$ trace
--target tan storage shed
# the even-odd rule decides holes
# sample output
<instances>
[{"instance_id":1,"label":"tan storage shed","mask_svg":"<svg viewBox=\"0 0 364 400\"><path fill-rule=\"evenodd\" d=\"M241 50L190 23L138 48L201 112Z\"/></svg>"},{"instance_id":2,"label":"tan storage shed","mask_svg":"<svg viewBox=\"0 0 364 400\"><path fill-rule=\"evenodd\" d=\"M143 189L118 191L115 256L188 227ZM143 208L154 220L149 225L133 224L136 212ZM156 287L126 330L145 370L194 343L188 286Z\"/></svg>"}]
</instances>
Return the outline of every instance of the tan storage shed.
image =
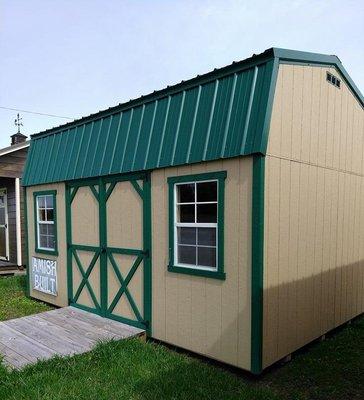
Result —
<instances>
[{"instance_id":1,"label":"tan storage shed","mask_svg":"<svg viewBox=\"0 0 364 400\"><path fill-rule=\"evenodd\" d=\"M363 97L336 56L331 56L273 48L253 57L92 115L32 136L23 184L26 190L30 296L61 306L70 305L145 329L151 337L256 373L311 341L363 312L364 254L364 128Z\"/></svg>"}]
</instances>

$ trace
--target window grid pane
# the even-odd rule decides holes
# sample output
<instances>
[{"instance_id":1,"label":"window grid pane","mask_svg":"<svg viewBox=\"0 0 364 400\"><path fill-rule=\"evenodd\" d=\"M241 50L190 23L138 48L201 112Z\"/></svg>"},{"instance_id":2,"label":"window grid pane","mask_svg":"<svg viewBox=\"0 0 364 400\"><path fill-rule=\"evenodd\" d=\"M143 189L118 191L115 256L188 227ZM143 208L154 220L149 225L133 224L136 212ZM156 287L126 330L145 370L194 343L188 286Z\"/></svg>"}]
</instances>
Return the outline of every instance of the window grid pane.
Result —
<instances>
[{"instance_id":1,"label":"window grid pane","mask_svg":"<svg viewBox=\"0 0 364 400\"><path fill-rule=\"evenodd\" d=\"M55 250L55 245L54 222L54 202L53 195L41 195L37 197L37 202L36 202L38 210L37 209L38 223L38 247L42 249L51 250Z\"/></svg>"},{"instance_id":2,"label":"window grid pane","mask_svg":"<svg viewBox=\"0 0 364 400\"><path fill-rule=\"evenodd\" d=\"M175 185L175 239L177 264L181 264L193 267L198 267L216 269L217 265L217 234L218 200L217 196L218 186L218 181L214 181L198 182ZM183 226L183 224L188 224L188 226ZM195 232L195 238L192 237Z\"/></svg>"},{"instance_id":3,"label":"window grid pane","mask_svg":"<svg viewBox=\"0 0 364 400\"><path fill-rule=\"evenodd\" d=\"M47 195L45 196L39 196L37 197L38 217L38 221L54 221L54 213L53 196Z\"/></svg>"}]
</instances>

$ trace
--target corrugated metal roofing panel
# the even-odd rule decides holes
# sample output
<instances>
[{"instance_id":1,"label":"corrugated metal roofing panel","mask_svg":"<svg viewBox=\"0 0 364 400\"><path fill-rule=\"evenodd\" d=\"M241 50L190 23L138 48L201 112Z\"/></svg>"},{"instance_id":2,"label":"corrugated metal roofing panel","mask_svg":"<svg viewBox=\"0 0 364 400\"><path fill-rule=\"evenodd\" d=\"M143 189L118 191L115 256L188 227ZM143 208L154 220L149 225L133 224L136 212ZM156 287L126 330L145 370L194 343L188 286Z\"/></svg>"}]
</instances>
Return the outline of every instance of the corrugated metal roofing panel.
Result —
<instances>
[{"instance_id":1,"label":"corrugated metal roofing panel","mask_svg":"<svg viewBox=\"0 0 364 400\"><path fill-rule=\"evenodd\" d=\"M30 185L144 170L257 153L265 154L276 79L279 62L299 62L322 63L336 66L350 84L359 100L363 104L362 96L343 68L340 61L337 57L279 49L270 49L261 54L193 79L164 89L56 128L32 136L32 140L22 184Z\"/></svg>"},{"instance_id":2,"label":"corrugated metal roofing panel","mask_svg":"<svg viewBox=\"0 0 364 400\"><path fill-rule=\"evenodd\" d=\"M23 181L26 186L48 182L61 181L164 167L247 154L260 149L254 149L255 135L261 135L259 121L260 113L264 114L267 107L267 97L264 89L269 86L272 70L270 66L272 61L267 62L196 86L110 115L103 115L98 119L65 129L59 132L46 136L34 137L28 165Z\"/></svg>"}]
</instances>

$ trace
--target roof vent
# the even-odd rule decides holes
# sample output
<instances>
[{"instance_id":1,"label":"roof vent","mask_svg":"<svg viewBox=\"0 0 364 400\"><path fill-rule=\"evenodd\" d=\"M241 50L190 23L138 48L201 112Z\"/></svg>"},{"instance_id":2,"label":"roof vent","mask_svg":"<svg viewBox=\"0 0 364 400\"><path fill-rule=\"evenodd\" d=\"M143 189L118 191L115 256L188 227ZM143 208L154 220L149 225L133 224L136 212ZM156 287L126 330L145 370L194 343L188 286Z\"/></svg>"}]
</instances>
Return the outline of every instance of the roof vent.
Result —
<instances>
[{"instance_id":1,"label":"roof vent","mask_svg":"<svg viewBox=\"0 0 364 400\"><path fill-rule=\"evenodd\" d=\"M327 72L326 76L326 80L338 88L340 88L341 85L341 81L335 76L328 72Z\"/></svg>"}]
</instances>

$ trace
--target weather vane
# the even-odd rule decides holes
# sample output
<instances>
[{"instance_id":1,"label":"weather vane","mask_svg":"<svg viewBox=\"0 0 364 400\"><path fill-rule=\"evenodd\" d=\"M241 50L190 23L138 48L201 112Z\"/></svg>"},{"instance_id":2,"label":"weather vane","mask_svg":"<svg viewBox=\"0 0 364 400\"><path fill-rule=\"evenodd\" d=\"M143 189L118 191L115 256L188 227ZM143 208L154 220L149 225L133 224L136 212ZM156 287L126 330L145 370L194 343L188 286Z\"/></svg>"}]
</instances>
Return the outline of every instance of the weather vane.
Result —
<instances>
[{"instance_id":1,"label":"weather vane","mask_svg":"<svg viewBox=\"0 0 364 400\"><path fill-rule=\"evenodd\" d=\"M17 117L14 121L15 126L19 127L18 128L18 132L16 133L20 134L20 126L23 126L23 123L20 121L22 121L22 117L21 119L19 114L18 112Z\"/></svg>"}]
</instances>

